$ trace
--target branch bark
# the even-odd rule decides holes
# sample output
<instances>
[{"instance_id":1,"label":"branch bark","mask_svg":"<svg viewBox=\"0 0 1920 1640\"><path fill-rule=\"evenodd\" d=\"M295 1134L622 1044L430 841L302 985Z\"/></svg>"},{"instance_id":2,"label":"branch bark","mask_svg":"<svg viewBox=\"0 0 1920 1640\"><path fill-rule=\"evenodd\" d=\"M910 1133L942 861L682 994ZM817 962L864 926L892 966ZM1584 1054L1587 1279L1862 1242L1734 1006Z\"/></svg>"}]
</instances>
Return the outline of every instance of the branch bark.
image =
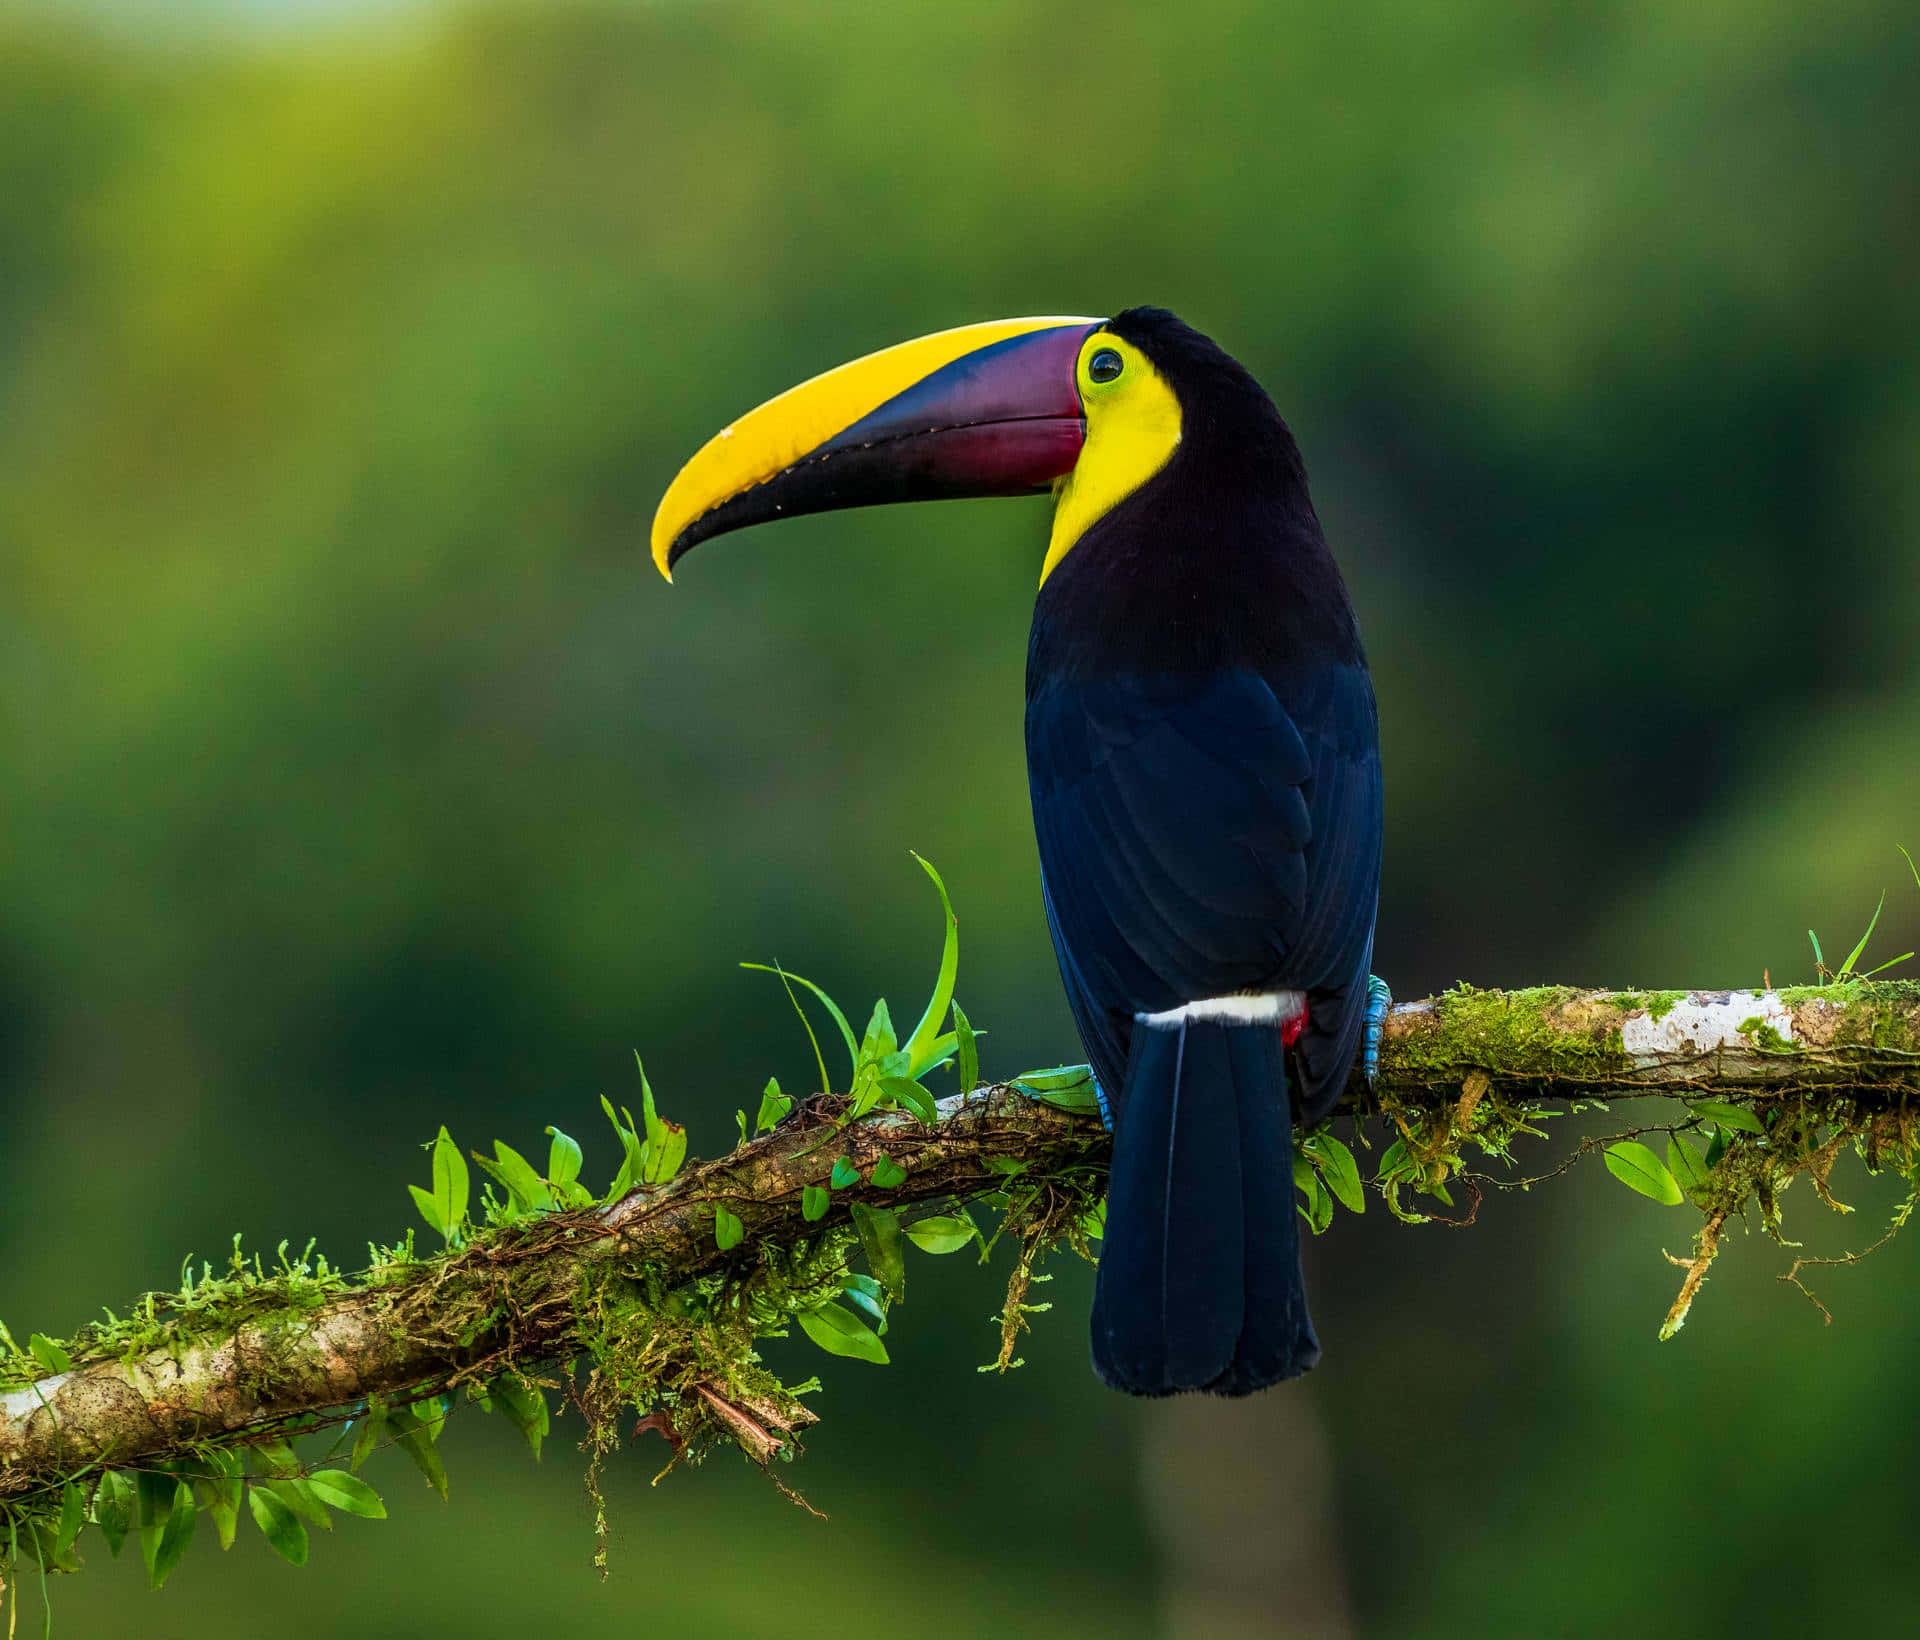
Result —
<instances>
[{"instance_id":1,"label":"branch bark","mask_svg":"<svg viewBox=\"0 0 1920 1640\"><path fill-rule=\"evenodd\" d=\"M483 1233L445 1258L388 1267L360 1285L219 1323L186 1310L164 1323L161 1345L130 1359L77 1359L72 1369L0 1393L0 1502L35 1492L90 1465L141 1467L189 1457L197 1446L231 1447L377 1395L406 1399L506 1370L569 1360L591 1346L587 1300L599 1275L638 1272L668 1290L846 1227L852 1202L885 1209L978 1197L1006 1187L1005 1163L1023 1163L1028 1182L1102 1171L1109 1140L1097 1117L1063 1111L1001 1084L945 1100L932 1127L902 1113L877 1113L836 1133L817 1110L762 1139L604 1207ZM1844 1097L1865 1114L1904 1111L1920 1088L1920 985L1855 985L1771 993L1617 993L1556 988L1506 993L1463 989L1394 1009L1387 1023L1376 1087L1354 1079L1345 1100L1353 1113L1456 1110L1465 1094L1534 1101L1582 1093L1734 1098L1756 1104L1814 1093ZM864 1182L836 1190L824 1221L807 1220L803 1191L825 1185L840 1155L857 1163ZM745 1237L732 1253L715 1240L716 1203L741 1219ZM889 1189L866 1182L883 1156L907 1170L905 1181Z\"/></svg>"}]
</instances>

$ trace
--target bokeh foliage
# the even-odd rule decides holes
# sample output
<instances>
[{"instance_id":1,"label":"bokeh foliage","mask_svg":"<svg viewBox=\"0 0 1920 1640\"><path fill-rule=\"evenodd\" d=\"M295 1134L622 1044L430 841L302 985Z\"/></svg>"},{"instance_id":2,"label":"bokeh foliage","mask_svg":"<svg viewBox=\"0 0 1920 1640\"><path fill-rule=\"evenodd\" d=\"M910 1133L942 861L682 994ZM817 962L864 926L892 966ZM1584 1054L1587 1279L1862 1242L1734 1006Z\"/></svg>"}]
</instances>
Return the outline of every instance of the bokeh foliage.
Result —
<instances>
[{"instance_id":1,"label":"bokeh foliage","mask_svg":"<svg viewBox=\"0 0 1920 1640\"><path fill-rule=\"evenodd\" d=\"M1891 887L1877 945L1909 949L1920 918L1894 845L1919 836L1920 364L1911 317L1920 19L1900 4L1280 5L1193 0L1176 7L996 2L968 7L704 4L453 8L269 38L120 28L41 8L0 35L0 1315L64 1333L98 1300L170 1281L183 1253L315 1232L343 1253L397 1232L393 1205L439 1123L531 1145L545 1122L584 1127L643 1045L654 1081L709 1154L770 1071L803 1086L807 1051L742 956L774 956L855 997L917 984L927 931L909 846L939 860L962 908L988 1071L1075 1057L1040 918L1017 729L1025 618L1044 528L1041 503L980 503L805 520L706 548L668 591L644 562L644 525L674 465L729 415L813 370L921 330L1008 313L1173 305L1254 367L1297 429L1367 630L1382 702L1391 810L1379 966L1406 996L1452 981L1710 985L1811 976L1803 929L1854 928ZM1316 1247L1323 1371L1354 1602L1369 1632L1612 1633L1626 1598L1649 1633L1873 1631L1916 1594L1903 1525L1919 1498L1904 1387L1920 1367L1911 1248L1830 1280L1834 1327L1743 1259L1681 1341L1653 1344L1665 1224L1599 1173L1559 1200L1505 1202L1465 1236L1358 1220ZM644 1446L617 1506L613 1582L593 1584L574 1472L519 1461L332 1554L324 1577L195 1558L158 1602L98 1570L65 1592L77 1632L250 1633L295 1597L311 1633L502 1634L552 1612L648 1614L692 1633L832 1632L843 1609L883 1607L895 1632L1149 1633L1153 1570L1130 1454L1143 1412L1093 1390L1068 1277L1012 1381L974 1374L995 1281L943 1265L901 1313L871 1399L833 1410L808 1471L827 1529L718 1469L649 1494Z\"/></svg>"}]
</instances>

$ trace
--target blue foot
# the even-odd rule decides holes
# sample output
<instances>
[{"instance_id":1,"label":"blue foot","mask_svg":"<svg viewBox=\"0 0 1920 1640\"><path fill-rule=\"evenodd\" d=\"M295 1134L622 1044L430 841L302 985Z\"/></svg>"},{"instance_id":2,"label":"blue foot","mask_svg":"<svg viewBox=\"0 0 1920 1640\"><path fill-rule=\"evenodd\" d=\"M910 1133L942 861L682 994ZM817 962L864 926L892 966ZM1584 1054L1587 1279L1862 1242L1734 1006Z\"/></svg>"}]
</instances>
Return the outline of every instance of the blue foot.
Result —
<instances>
[{"instance_id":1,"label":"blue foot","mask_svg":"<svg viewBox=\"0 0 1920 1640\"><path fill-rule=\"evenodd\" d=\"M1387 983L1376 976L1369 975L1367 986L1368 998L1363 1046L1363 1074L1371 1088L1377 1078L1379 1055L1386 1019L1392 1003L1392 995Z\"/></svg>"},{"instance_id":2,"label":"blue foot","mask_svg":"<svg viewBox=\"0 0 1920 1640\"><path fill-rule=\"evenodd\" d=\"M1107 1094L1096 1078L1092 1079L1093 1087L1104 1127L1111 1133L1113 1128L1111 1113Z\"/></svg>"}]
</instances>

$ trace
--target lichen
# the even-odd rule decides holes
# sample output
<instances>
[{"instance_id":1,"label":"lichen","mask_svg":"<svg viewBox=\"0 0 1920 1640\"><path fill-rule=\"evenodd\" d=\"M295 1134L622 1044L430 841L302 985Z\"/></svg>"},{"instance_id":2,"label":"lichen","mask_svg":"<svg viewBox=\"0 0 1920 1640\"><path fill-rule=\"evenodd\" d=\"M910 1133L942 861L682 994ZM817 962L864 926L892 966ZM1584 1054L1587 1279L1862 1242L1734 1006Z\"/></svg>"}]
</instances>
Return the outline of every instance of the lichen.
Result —
<instances>
[{"instance_id":1,"label":"lichen","mask_svg":"<svg viewBox=\"0 0 1920 1640\"><path fill-rule=\"evenodd\" d=\"M1391 1078L1397 1084L1411 1082L1433 1087L1459 1083L1464 1067L1481 1066L1504 1077L1546 1085L1570 1082L1594 1087L1623 1079L1630 1067L1620 1039L1620 1026L1631 1011L1618 997L1561 986L1497 993L1461 984L1436 999L1431 1017L1395 1039Z\"/></svg>"}]
</instances>

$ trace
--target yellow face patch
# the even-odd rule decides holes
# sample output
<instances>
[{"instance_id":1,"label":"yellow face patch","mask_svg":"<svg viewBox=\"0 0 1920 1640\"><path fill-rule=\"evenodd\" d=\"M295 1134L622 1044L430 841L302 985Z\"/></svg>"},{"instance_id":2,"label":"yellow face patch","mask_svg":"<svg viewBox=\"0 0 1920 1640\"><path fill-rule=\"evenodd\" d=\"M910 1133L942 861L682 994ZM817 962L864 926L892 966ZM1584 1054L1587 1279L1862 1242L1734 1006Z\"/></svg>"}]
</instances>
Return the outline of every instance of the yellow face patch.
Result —
<instances>
[{"instance_id":1,"label":"yellow face patch","mask_svg":"<svg viewBox=\"0 0 1920 1640\"><path fill-rule=\"evenodd\" d=\"M1180 403L1164 379L1138 348L1103 329L1088 336L1078 359L1077 382L1086 421L1085 445L1073 470L1057 484L1055 517L1040 585L1091 525L1147 482L1164 467L1182 438Z\"/></svg>"}]
</instances>

